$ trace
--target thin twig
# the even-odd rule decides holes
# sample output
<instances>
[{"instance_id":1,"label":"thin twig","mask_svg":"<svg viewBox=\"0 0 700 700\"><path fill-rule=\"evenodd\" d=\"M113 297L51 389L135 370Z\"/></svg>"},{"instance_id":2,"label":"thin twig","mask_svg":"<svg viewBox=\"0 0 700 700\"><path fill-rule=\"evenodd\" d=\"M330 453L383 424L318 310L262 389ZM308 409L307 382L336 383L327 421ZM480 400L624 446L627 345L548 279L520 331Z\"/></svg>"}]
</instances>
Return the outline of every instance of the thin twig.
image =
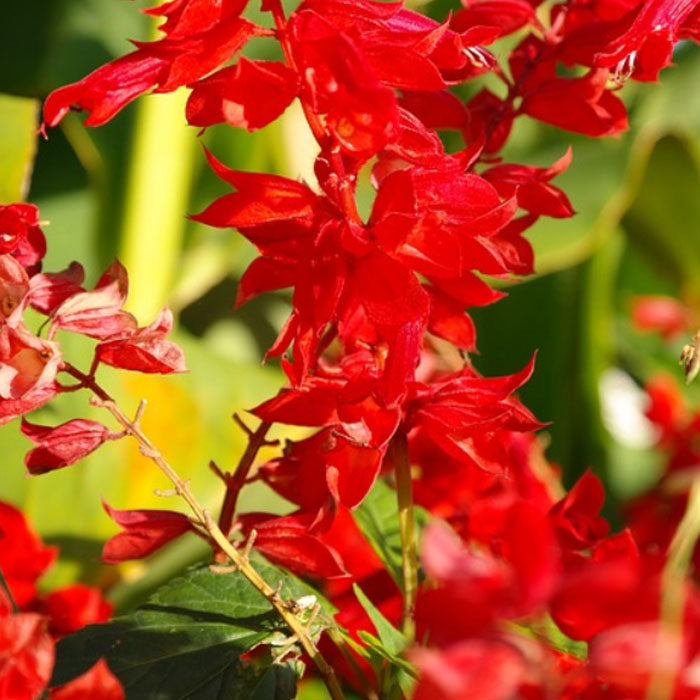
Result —
<instances>
[{"instance_id":1,"label":"thin twig","mask_svg":"<svg viewBox=\"0 0 700 700\"><path fill-rule=\"evenodd\" d=\"M248 436L248 444L234 472L229 475L225 475L226 491L219 519L219 527L226 535L230 532L234 517L239 494L245 484L256 457L261 447L267 444L266 435L272 425L268 422L262 422L254 432L244 424L238 415L234 413L234 419L237 423Z\"/></svg>"},{"instance_id":2,"label":"thin twig","mask_svg":"<svg viewBox=\"0 0 700 700\"><path fill-rule=\"evenodd\" d=\"M20 612L19 608L12 593L8 583L1 569L0 570L0 586L4 591L9 601L12 611L12 612L16 614Z\"/></svg>"},{"instance_id":3,"label":"thin twig","mask_svg":"<svg viewBox=\"0 0 700 700\"><path fill-rule=\"evenodd\" d=\"M333 669L321 654L302 621L290 611L280 596L281 585L276 589L271 587L227 538L206 509L201 506L191 491L187 481L182 480L156 447L144 433L139 424L130 419L120 408L105 390L96 383L95 379L66 363L63 369L77 379L96 396L97 404L107 409L122 426L127 433L137 441L143 453L156 464L172 483L178 494L185 500L199 522L207 531L211 538L243 575L270 603L282 618L308 655L313 661L327 686L333 700L344 700L343 692Z\"/></svg>"}]
</instances>

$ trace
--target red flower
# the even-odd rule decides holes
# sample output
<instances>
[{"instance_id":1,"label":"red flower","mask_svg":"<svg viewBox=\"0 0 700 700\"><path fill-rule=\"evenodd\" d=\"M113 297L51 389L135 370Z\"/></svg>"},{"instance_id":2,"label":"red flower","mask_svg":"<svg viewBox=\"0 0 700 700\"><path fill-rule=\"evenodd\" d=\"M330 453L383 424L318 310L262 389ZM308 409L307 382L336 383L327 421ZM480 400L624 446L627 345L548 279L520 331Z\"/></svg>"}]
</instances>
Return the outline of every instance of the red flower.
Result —
<instances>
[{"instance_id":1,"label":"red flower","mask_svg":"<svg viewBox=\"0 0 700 700\"><path fill-rule=\"evenodd\" d=\"M451 23L451 28L456 31L464 31L474 27L484 26L498 28L500 35L508 35L535 21L534 6L525 0L462 0L464 8L456 12Z\"/></svg>"},{"instance_id":2,"label":"red flower","mask_svg":"<svg viewBox=\"0 0 700 700\"><path fill-rule=\"evenodd\" d=\"M292 15L289 24L290 39L296 66L303 81L303 96L315 113L323 116L327 128L344 151L350 155L365 159L378 152L393 136L398 116L395 96L391 90L382 85L365 56L349 38L326 21L326 7L322 15L306 10L299 10Z\"/></svg>"},{"instance_id":3,"label":"red flower","mask_svg":"<svg viewBox=\"0 0 700 700\"><path fill-rule=\"evenodd\" d=\"M151 325L118 334L116 338L109 338L96 346L95 357L99 362L119 368L147 373L157 373L166 374L178 372L186 372L187 368L183 351L177 344L166 339L172 330L173 322L172 313L166 306Z\"/></svg>"},{"instance_id":4,"label":"red flower","mask_svg":"<svg viewBox=\"0 0 700 700\"><path fill-rule=\"evenodd\" d=\"M384 450L354 443L331 429L323 429L308 439L288 444L282 457L260 467L259 476L278 493L304 510L322 507L331 495L340 503L351 508L359 504L370 490L379 472Z\"/></svg>"},{"instance_id":5,"label":"red flower","mask_svg":"<svg viewBox=\"0 0 700 700\"><path fill-rule=\"evenodd\" d=\"M38 614L29 613L0 616L0 697L10 700L35 700L47 686L52 672L54 661L54 649L52 640L46 630L46 619Z\"/></svg>"},{"instance_id":6,"label":"red flower","mask_svg":"<svg viewBox=\"0 0 700 700\"><path fill-rule=\"evenodd\" d=\"M52 399L58 393L58 387L55 379L62 357L57 344L40 338L34 335L21 324L14 328L4 326L0 327L0 425L43 405Z\"/></svg>"},{"instance_id":7,"label":"red flower","mask_svg":"<svg viewBox=\"0 0 700 700\"><path fill-rule=\"evenodd\" d=\"M689 309L672 297L660 295L641 295L634 298L631 312L632 322L639 331L650 331L660 333L664 339L669 340L685 332L692 323L692 316Z\"/></svg>"},{"instance_id":8,"label":"red flower","mask_svg":"<svg viewBox=\"0 0 700 700\"><path fill-rule=\"evenodd\" d=\"M697 0L652 0L648 2L636 2L634 7L621 17L606 22L600 20L582 24L567 36L559 49L562 60L594 67L615 68L619 80L628 77L651 82L657 80L659 71L671 62L673 47L680 33L684 22L698 5Z\"/></svg>"},{"instance_id":9,"label":"red flower","mask_svg":"<svg viewBox=\"0 0 700 700\"><path fill-rule=\"evenodd\" d=\"M39 537L30 527L25 517L19 510L7 503L0 502L0 569L4 574L17 605L22 609L30 605L36 596L36 581L55 561L57 554L56 548L45 546ZM0 605L0 611L9 611L9 601L5 601L2 595L3 605Z\"/></svg>"},{"instance_id":10,"label":"red flower","mask_svg":"<svg viewBox=\"0 0 700 700\"><path fill-rule=\"evenodd\" d=\"M46 240L39 226L38 208L30 204L18 203L7 205L0 205L0 254L11 254L26 268L29 274L36 272L40 269L42 260L46 252Z\"/></svg>"},{"instance_id":11,"label":"red flower","mask_svg":"<svg viewBox=\"0 0 700 700\"><path fill-rule=\"evenodd\" d=\"M471 639L458 642L443 650L423 649L413 649L410 659L418 666L420 676L413 698L417 700L470 700L477 697L481 700L507 700L515 696L516 689L526 676L526 660L515 646L496 640Z\"/></svg>"},{"instance_id":12,"label":"red flower","mask_svg":"<svg viewBox=\"0 0 700 700\"><path fill-rule=\"evenodd\" d=\"M116 261L102 274L93 291L81 291L66 298L52 313L49 337L53 337L56 331L60 329L80 333L94 338L103 339L118 335L136 328L136 319L122 308L128 296L128 274L122 264Z\"/></svg>"},{"instance_id":13,"label":"red flower","mask_svg":"<svg viewBox=\"0 0 700 700\"><path fill-rule=\"evenodd\" d=\"M145 557L159 549L172 540L189 531L195 531L194 527L187 516L178 512L158 510L117 510L104 503L105 510L116 523L123 527L124 531L114 536L105 544L102 555L102 561L113 564Z\"/></svg>"},{"instance_id":14,"label":"red flower","mask_svg":"<svg viewBox=\"0 0 700 700\"><path fill-rule=\"evenodd\" d=\"M263 127L281 115L297 94L298 90L296 74L280 62L260 61L250 61L241 57L237 64L223 69L196 83L187 104L187 122L193 125L204 127L224 122L253 131Z\"/></svg>"},{"instance_id":15,"label":"red flower","mask_svg":"<svg viewBox=\"0 0 700 700\"><path fill-rule=\"evenodd\" d=\"M84 280L84 270L78 262L72 262L67 269L57 273L44 273L34 275L30 281L30 292L29 299L31 306L42 313L49 315L69 297L85 291L81 285Z\"/></svg>"},{"instance_id":16,"label":"red flower","mask_svg":"<svg viewBox=\"0 0 700 700\"><path fill-rule=\"evenodd\" d=\"M57 427L44 426L33 424L23 418L21 427L24 434L39 446L28 453L25 458L25 464L29 472L34 475L43 473L73 464L94 451L107 440L122 436L113 433L100 423L94 421L82 419L71 420Z\"/></svg>"},{"instance_id":17,"label":"red flower","mask_svg":"<svg viewBox=\"0 0 700 700\"><path fill-rule=\"evenodd\" d=\"M565 171L568 167L572 158L572 152L569 148L567 153L548 168L538 168L512 164L500 164L483 171L482 176L494 186L502 197L507 199L515 195L517 199L519 207L535 215L562 218L573 216L574 212L566 194L560 189L549 184L550 180Z\"/></svg>"},{"instance_id":18,"label":"red flower","mask_svg":"<svg viewBox=\"0 0 700 700\"><path fill-rule=\"evenodd\" d=\"M628 127L624 103L607 88L610 75L608 68L593 68L583 77L567 78L557 76L557 58L545 43L533 37L527 37L509 57L512 74L518 85L518 94L523 97L519 111L546 123L571 131L597 137L617 134Z\"/></svg>"},{"instance_id":19,"label":"red flower","mask_svg":"<svg viewBox=\"0 0 700 700\"><path fill-rule=\"evenodd\" d=\"M243 515L238 519L242 526L244 534L249 535L253 528L257 533L254 542L254 547L264 554L268 559L281 565L300 575L310 575L324 579L345 576L346 572L337 553L317 536L328 527L328 519L313 512L307 513L299 512L287 516L277 517L264 513L250 513Z\"/></svg>"},{"instance_id":20,"label":"red flower","mask_svg":"<svg viewBox=\"0 0 700 700\"><path fill-rule=\"evenodd\" d=\"M89 624L94 624L107 621L112 613L112 606L106 602L98 589L81 584L74 584L51 592L42 598L38 606L39 610L49 618L49 630L55 639L76 631Z\"/></svg>"},{"instance_id":21,"label":"red flower","mask_svg":"<svg viewBox=\"0 0 700 700\"><path fill-rule=\"evenodd\" d=\"M29 288L29 278L23 266L12 255L0 255L0 326L5 325L16 327L21 321Z\"/></svg>"},{"instance_id":22,"label":"red flower","mask_svg":"<svg viewBox=\"0 0 700 700\"><path fill-rule=\"evenodd\" d=\"M591 547L608 534L610 527L606 520L599 515L605 499L605 494L603 486L599 478L588 470L570 490L566 496L553 506L550 512L550 517L554 523L559 540L562 547L574 549L585 549Z\"/></svg>"},{"instance_id":23,"label":"red flower","mask_svg":"<svg viewBox=\"0 0 700 700\"><path fill-rule=\"evenodd\" d=\"M248 0L173 0L149 11L149 14L166 17L166 21L161 28L166 36L158 41L148 43L136 42L137 50L101 67L78 82L63 87L50 94L44 105L44 125L56 126L71 108L75 107L90 112L84 124L97 127L109 120L128 103L145 92L154 88L159 92L170 92L182 86L191 84L226 62L254 36L265 34L265 30L239 17Z\"/></svg>"}]
</instances>

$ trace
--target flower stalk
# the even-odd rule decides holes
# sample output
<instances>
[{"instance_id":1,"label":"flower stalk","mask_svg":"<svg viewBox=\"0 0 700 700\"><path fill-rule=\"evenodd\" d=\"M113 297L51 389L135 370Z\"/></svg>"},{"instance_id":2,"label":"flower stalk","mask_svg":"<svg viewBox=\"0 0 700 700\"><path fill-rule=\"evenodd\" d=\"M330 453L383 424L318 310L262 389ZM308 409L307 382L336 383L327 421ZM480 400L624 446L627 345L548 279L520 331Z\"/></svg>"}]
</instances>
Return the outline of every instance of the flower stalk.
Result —
<instances>
[{"instance_id":1,"label":"flower stalk","mask_svg":"<svg viewBox=\"0 0 700 700\"><path fill-rule=\"evenodd\" d=\"M142 400L134 420L129 418L106 391L99 385L93 377L82 372L70 364L66 364L63 369L94 393L93 403L108 410L129 436L136 440L143 455L155 463L173 485L175 492L187 503L195 517L198 526L203 527L222 552L228 557L236 571L240 572L270 603L287 625L296 639L314 663L325 683L333 700L344 700L344 696L334 670L324 658L311 637L307 626L295 614L288 602L282 599L279 591L268 584L252 565L247 556L237 550L211 516L208 510L202 507L190 489L188 482L181 478L142 430L139 419L145 405Z\"/></svg>"},{"instance_id":2,"label":"flower stalk","mask_svg":"<svg viewBox=\"0 0 700 700\"><path fill-rule=\"evenodd\" d=\"M392 442L393 459L395 470L397 492L402 555L403 593L403 617L402 628L405 635L411 641L415 635L415 627L414 614L418 585L418 564L417 547L415 531L415 517L412 488L412 481L407 438L404 433L397 433Z\"/></svg>"}]
</instances>

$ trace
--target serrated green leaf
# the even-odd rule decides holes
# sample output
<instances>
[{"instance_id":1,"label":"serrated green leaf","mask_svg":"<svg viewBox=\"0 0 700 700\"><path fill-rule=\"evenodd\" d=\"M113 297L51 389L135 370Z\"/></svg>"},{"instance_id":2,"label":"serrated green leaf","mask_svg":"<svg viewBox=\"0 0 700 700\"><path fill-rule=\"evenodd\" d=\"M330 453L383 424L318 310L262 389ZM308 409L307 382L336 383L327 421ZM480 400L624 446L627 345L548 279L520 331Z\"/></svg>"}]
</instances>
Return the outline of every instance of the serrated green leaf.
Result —
<instances>
[{"instance_id":1,"label":"serrated green leaf","mask_svg":"<svg viewBox=\"0 0 700 700\"><path fill-rule=\"evenodd\" d=\"M36 150L37 134L38 102L33 99L0 95L0 174L0 203L8 203L20 201L26 196L34 158Z\"/></svg>"},{"instance_id":2,"label":"serrated green leaf","mask_svg":"<svg viewBox=\"0 0 700 700\"><path fill-rule=\"evenodd\" d=\"M401 538L399 527L397 500L396 492L383 481L378 481L362 503L353 513L356 523L370 544L387 568L390 574L401 588L403 584ZM428 519L428 514L423 508L415 507L416 531L418 539Z\"/></svg>"},{"instance_id":3,"label":"serrated green leaf","mask_svg":"<svg viewBox=\"0 0 700 700\"><path fill-rule=\"evenodd\" d=\"M268 602L240 573L214 574L207 566L193 569L162 587L139 609L105 624L89 626L59 642L52 685L62 684L82 673L103 656L123 684L130 700L215 700L232 697L259 700L285 700L294 697L296 684L290 681L290 666L280 666L271 673L256 671L239 660L242 654L264 643L283 644L288 632L284 623ZM255 567L265 579L271 582L282 581L281 595L287 599L309 596L311 589L294 577L256 558ZM333 622L325 609L315 620L312 634L316 635Z\"/></svg>"}]
</instances>

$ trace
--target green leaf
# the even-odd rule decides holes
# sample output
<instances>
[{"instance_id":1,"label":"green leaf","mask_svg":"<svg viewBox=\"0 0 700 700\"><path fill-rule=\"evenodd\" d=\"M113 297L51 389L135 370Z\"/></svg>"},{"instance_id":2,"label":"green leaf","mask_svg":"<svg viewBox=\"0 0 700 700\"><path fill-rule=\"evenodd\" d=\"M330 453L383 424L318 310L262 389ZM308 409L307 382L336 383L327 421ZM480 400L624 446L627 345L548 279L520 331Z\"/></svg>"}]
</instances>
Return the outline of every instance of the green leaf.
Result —
<instances>
[{"instance_id":1,"label":"green leaf","mask_svg":"<svg viewBox=\"0 0 700 700\"><path fill-rule=\"evenodd\" d=\"M270 604L240 573L214 574L207 566L193 569L162 587L139 609L105 624L90 626L59 642L52 685L63 684L82 673L103 656L123 684L128 698L147 698L151 700L212 700L225 697L246 698L257 700L286 700L295 696L296 685L291 666L271 665L259 671L240 660L241 655L261 644L270 644L275 651L289 650L288 629ZM281 596L286 599L299 599L315 592L294 577L256 558L255 565L260 574L271 583L282 582ZM315 619L311 632L315 636L334 623L326 606Z\"/></svg>"},{"instance_id":2,"label":"green leaf","mask_svg":"<svg viewBox=\"0 0 700 700\"><path fill-rule=\"evenodd\" d=\"M700 168L694 147L686 138L670 134L649 143L650 153L636 199L624 219L623 224L631 243L649 257L657 268L668 275L680 286L685 284L694 291L696 295L700 294L700 242L693 222L700 220L700 199L698 193L700 186Z\"/></svg>"},{"instance_id":3,"label":"green leaf","mask_svg":"<svg viewBox=\"0 0 700 700\"><path fill-rule=\"evenodd\" d=\"M381 681L382 687L386 688L390 695L397 686L407 698L412 688L415 671L409 662L399 656L407 647L408 641L404 634L393 626L364 593L358 585L354 583L353 590L357 598L377 630L379 638L365 631L358 631L359 638L369 646L370 660ZM390 664L387 670L385 661Z\"/></svg>"},{"instance_id":4,"label":"green leaf","mask_svg":"<svg viewBox=\"0 0 700 700\"><path fill-rule=\"evenodd\" d=\"M408 642L404 634L395 628L376 607L357 584L353 584L353 590L358 600L371 620L377 630L381 643L388 653L394 656L399 655L405 648Z\"/></svg>"},{"instance_id":5,"label":"green leaf","mask_svg":"<svg viewBox=\"0 0 700 700\"><path fill-rule=\"evenodd\" d=\"M401 537L399 528L397 498L395 491L382 481L378 481L363 502L353 513L358 526L386 567L388 571L400 587L403 585L402 567ZM422 530L427 522L428 514L424 509L416 506L415 510L417 535L419 539Z\"/></svg>"},{"instance_id":6,"label":"green leaf","mask_svg":"<svg viewBox=\"0 0 700 700\"><path fill-rule=\"evenodd\" d=\"M416 672L412 665L406 660L388 652L380 639L366 631L360 630L357 635L367 646L364 651L378 678L382 697L388 700L401 697L409 698L412 694Z\"/></svg>"},{"instance_id":7,"label":"green leaf","mask_svg":"<svg viewBox=\"0 0 700 700\"><path fill-rule=\"evenodd\" d=\"M0 203L10 203L23 200L27 193L34 157L36 152L38 109L38 102L33 99L14 97L0 94L0 174Z\"/></svg>"}]
</instances>

